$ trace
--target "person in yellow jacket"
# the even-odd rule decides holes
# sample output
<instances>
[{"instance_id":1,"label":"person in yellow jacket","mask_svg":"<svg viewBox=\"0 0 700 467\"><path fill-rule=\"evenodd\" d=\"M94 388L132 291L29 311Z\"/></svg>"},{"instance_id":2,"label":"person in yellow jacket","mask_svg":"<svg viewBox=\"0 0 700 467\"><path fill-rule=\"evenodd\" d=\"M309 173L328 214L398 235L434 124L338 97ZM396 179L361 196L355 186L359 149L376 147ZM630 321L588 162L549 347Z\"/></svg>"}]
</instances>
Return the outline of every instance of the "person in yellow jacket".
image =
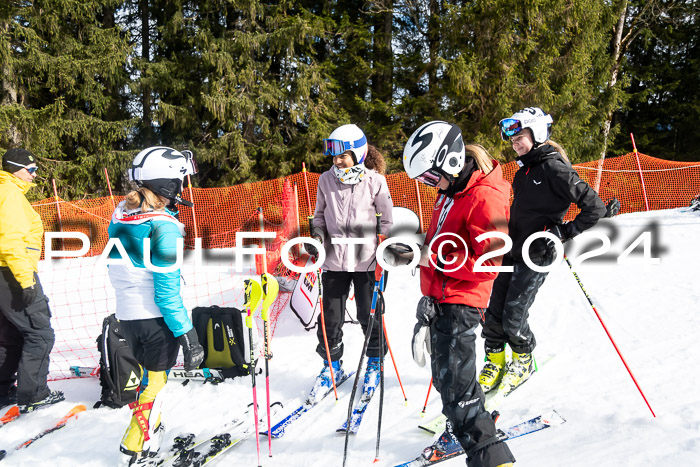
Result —
<instances>
[{"instance_id":1,"label":"person in yellow jacket","mask_svg":"<svg viewBox=\"0 0 700 467\"><path fill-rule=\"evenodd\" d=\"M65 400L61 391L50 391L47 385L49 358L55 339L54 332L50 324L51 313L37 274L44 232L41 218L24 196L31 187L38 168L35 156L28 150L17 148L8 150L3 156L0 177L0 402L17 404L22 414Z\"/></svg>"}]
</instances>

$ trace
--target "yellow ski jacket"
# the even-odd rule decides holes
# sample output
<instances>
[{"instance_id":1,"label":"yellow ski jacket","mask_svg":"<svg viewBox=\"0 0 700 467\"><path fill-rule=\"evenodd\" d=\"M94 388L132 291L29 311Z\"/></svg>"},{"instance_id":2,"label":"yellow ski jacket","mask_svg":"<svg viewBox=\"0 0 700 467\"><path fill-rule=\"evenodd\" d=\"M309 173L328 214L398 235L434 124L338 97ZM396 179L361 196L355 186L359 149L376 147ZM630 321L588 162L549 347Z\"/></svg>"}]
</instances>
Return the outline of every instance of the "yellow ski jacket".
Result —
<instances>
[{"instance_id":1,"label":"yellow ski jacket","mask_svg":"<svg viewBox=\"0 0 700 467\"><path fill-rule=\"evenodd\" d=\"M35 283L34 274L38 269L38 263L41 255L42 241L44 231L41 218L25 197L26 192L35 184L26 182L7 172L0 170L0 266L9 267L22 288L29 287Z\"/></svg>"}]
</instances>

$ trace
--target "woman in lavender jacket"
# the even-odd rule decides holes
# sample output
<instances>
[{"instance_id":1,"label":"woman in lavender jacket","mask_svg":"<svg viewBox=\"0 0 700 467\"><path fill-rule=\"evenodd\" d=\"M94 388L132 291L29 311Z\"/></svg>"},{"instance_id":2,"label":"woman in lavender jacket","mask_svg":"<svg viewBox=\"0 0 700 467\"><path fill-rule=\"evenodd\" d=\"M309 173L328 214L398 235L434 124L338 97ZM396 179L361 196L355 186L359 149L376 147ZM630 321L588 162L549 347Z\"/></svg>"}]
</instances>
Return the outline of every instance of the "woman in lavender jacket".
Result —
<instances>
[{"instance_id":1,"label":"woman in lavender jacket","mask_svg":"<svg viewBox=\"0 0 700 467\"><path fill-rule=\"evenodd\" d=\"M382 235L388 235L392 225L392 199L383 173L386 165L382 155L373 146L369 145L363 131L354 124L338 127L324 142L324 155L333 156L333 166L321 175L318 183L316 208L314 215L312 236L324 244L326 256L323 266L322 283L325 327L330 353L330 358L336 382L343 376L340 359L343 355L342 329L346 304L351 284L353 285L358 319L366 333L371 306L376 261L375 252L378 244L377 233L377 214L381 214L379 230ZM324 367L317 379L309 397L313 401L316 397L320 397L332 386L321 321L319 316L317 353L324 359ZM380 354L378 325L373 327L367 351L368 363L365 379L365 386L376 387ZM332 243L331 239L339 240L344 238L364 238L366 243L355 245L344 243ZM309 254L316 255L315 247L307 248Z\"/></svg>"}]
</instances>

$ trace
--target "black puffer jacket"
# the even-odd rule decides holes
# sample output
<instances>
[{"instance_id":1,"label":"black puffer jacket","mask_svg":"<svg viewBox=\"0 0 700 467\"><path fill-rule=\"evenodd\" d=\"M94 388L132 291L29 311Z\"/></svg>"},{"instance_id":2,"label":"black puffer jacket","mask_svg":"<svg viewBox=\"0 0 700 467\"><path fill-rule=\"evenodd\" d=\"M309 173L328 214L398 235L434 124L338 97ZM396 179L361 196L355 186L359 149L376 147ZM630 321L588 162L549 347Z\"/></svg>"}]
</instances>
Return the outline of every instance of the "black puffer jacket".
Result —
<instances>
[{"instance_id":1,"label":"black puffer jacket","mask_svg":"<svg viewBox=\"0 0 700 467\"><path fill-rule=\"evenodd\" d=\"M531 234L545 230L555 224L561 223L571 204L575 204L582 210L573 221L576 231L581 232L595 225L598 220L606 214L605 205L594 190L584 181L580 179L577 173L552 145L542 145L515 159L521 167L516 173L513 182L514 199L510 211L509 234L514 243L510 255L516 259L522 258L522 245Z\"/></svg>"}]
</instances>

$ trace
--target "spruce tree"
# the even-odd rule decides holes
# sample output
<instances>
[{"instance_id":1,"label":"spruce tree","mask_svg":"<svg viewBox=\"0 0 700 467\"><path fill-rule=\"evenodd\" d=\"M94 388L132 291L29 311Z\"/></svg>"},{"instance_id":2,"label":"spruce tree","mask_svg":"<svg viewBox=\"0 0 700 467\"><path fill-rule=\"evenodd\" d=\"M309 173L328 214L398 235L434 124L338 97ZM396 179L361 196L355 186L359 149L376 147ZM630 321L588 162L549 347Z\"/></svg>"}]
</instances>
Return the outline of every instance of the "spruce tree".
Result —
<instances>
[{"instance_id":1,"label":"spruce tree","mask_svg":"<svg viewBox=\"0 0 700 467\"><path fill-rule=\"evenodd\" d=\"M0 139L3 147L22 146L34 152L39 158L40 172L37 180L41 189L31 192L33 197L52 196L51 179L56 178L60 197L83 197L86 193L107 192L102 169L116 170L122 164L120 153L132 123L125 109L122 92L127 81L126 64L129 48L126 38L111 19L120 2L105 0L44 0L32 2L13 2L0 8L0 52L2 59L2 105L0 109Z\"/></svg>"}]
</instances>

